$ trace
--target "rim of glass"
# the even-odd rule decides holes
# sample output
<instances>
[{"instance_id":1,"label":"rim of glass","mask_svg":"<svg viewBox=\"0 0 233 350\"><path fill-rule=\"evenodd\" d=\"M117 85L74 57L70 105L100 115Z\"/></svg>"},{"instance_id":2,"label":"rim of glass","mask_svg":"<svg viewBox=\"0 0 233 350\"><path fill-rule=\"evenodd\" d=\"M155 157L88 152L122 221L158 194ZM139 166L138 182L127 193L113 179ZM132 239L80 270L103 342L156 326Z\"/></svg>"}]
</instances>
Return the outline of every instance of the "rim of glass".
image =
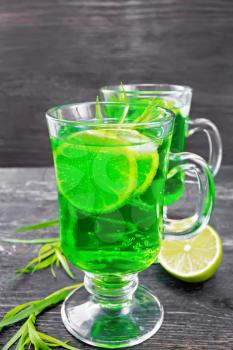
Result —
<instances>
[{"instance_id":1,"label":"rim of glass","mask_svg":"<svg viewBox=\"0 0 233 350\"><path fill-rule=\"evenodd\" d=\"M185 85L170 84L160 83L138 83L140 84L134 83L126 83L128 84L109 85L104 86L100 88L100 91L104 91L112 93L120 91L120 92L125 92L128 94L142 94L140 95L149 94L153 94L158 93L162 95L165 94L175 94L186 91L192 93L193 89L189 86ZM131 86L140 87L144 88L145 86L145 90L126 90L128 89L126 88ZM155 87L160 88L162 88L162 90L157 90L159 91L153 90L146 90L147 86L149 88ZM123 85L124 89L124 91L123 91L121 87Z\"/></svg>"},{"instance_id":2,"label":"rim of glass","mask_svg":"<svg viewBox=\"0 0 233 350\"><path fill-rule=\"evenodd\" d=\"M63 108L79 106L87 106L96 105L96 101L89 101L91 102L71 103L57 105L49 109L46 113L46 118L49 120L55 121L59 123L76 126L85 126L108 127L114 127L119 123L113 122L115 121L119 121L119 118L106 118L105 120L106 122L99 122L96 118L92 119L82 120L71 120L64 118L61 119L54 113ZM126 122L121 124L120 123L121 127L126 127L130 126L135 127L151 126L149 127L160 126L172 122L175 118L175 114L170 110L163 107L158 106L154 106L154 108L160 110L164 113L164 117L158 120L135 123L133 122ZM99 104L102 105L111 105L128 106L128 103L118 102L114 102L100 101ZM141 104L135 103L130 103L130 106L138 106L142 107ZM113 121L109 122L108 121Z\"/></svg>"}]
</instances>

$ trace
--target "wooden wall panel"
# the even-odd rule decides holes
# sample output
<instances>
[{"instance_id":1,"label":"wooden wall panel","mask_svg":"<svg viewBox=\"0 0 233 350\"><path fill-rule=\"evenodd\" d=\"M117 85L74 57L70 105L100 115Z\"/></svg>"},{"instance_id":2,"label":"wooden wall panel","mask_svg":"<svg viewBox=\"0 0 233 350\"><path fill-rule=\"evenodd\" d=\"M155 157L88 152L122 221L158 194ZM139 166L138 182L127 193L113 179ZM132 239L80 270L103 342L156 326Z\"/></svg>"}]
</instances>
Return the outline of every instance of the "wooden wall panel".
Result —
<instances>
[{"instance_id":1,"label":"wooden wall panel","mask_svg":"<svg viewBox=\"0 0 233 350\"><path fill-rule=\"evenodd\" d=\"M44 112L54 104L76 100L81 101L94 99L99 86L105 84L123 82L167 82L191 85L194 89L192 113L193 117L208 117L216 123L222 134L224 146L224 164L233 164L233 113L233 2L229 0L186 0L111 0L44 0L40 1L22 0L0 0L0 166L45 166L52 163ZM191 149L201 152L205 144L200 137L195 137L191 142Z\"/></svg>"}]
</instances>

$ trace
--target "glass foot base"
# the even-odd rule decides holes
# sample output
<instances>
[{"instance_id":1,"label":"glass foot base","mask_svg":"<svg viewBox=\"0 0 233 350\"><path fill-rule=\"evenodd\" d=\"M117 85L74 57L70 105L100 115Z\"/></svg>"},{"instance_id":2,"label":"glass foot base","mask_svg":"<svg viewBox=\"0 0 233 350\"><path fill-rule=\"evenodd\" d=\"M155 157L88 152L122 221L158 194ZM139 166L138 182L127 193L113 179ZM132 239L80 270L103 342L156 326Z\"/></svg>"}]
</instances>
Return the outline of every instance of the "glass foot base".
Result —
<instances>
[{"instance_id":1,"label":"glass foot base","mask_svg":"<svg viewBox=\"0 0 233 350\"><path fill-rule=\"evenodd\" d=\"M63 304L61 312L63 322L68 331L75 337L88 344L105 348L118 348L132 346L140 343L149 338L158 331L163 321L164 314L162 306L157 298L148 290L140 285L135 292L130 303L126 304L119 308L113 308L107 304L105 305L100 303L83 287L71 293L67 298Z\"/></svg>"}]
</instances>

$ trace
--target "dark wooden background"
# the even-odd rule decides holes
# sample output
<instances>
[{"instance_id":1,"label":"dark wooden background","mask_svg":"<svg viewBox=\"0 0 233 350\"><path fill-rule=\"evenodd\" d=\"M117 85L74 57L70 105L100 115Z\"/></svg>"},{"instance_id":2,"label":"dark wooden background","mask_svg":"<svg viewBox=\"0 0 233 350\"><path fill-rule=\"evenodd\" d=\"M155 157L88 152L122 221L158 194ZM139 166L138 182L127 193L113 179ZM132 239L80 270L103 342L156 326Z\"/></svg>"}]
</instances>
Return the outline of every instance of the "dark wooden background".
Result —
<instances>
[{"instance_id":1,"label":"dark wooden background","mask_svg":"<svg viewBox=\"0 0 233 350\"><path fill-rule=\"evenodd\" d=\"M223 164L233 164L232 150L233 146L233 78L233 1L229 0L81 0L0 0L0 116L1 120L0 135L0 166L44 166L52 164L44 112L54 104L77 100L82 101L95 98L98 87L105 84L124 82L164 82L191 85L194 89L192 117L208 117L216 123L222 133L224 148ZM199 136L191 141L192 149L198 152L205 147Z\"/></svg>"}]
</instances>

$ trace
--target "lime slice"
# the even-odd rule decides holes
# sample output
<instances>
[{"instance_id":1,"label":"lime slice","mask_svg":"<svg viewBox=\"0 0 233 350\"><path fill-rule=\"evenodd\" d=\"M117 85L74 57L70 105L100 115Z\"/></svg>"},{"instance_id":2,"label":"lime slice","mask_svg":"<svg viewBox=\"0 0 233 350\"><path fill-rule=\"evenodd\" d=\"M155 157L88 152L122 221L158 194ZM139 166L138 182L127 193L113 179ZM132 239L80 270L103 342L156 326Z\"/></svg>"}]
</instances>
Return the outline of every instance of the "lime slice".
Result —
<instances>
[{"instance_id":1,"label":"lime slice","mask_svg":"<svg viewBox=\"0 0 233 350\"><path fill-rule=\"evenodd\" d=\"M126 145L126 141L122 139L114 132L110 130L89 130L74 133L68 136L57 148L54 152L55 169L58 181L58 187L60 191L72 205L81 210L93 214L110 212L123 205L135 189L137 182L137 165L135 155Z\"/></svg>"},{"instance_id":2,"label":"lime slice","mask_svg":"<svg viewBox=\"0 0 233 350\"><path fill-rule=\"evenodd\" d=\"M159 158L158 153L156 149L152 143L149 145L145 145L145 147L141 147L141 151L137 153L137 162L138 172L137 183L137 187L134 193L135 195L139 195L146 191L146 190L151 184L157 171L159 163Z\"/></svg>"},{"instance_id":3,"label":"lime slice","mask_svg":"<svg viewBox=\"0 0 233 350\"><path fill-rule=\"evenodd\" d=\"M135 130L131 130L123 133L121 136L125 141L129 142L129 149L134 152L137 163L137 185L133 195L139 195L146 191L146 190L151 184L156 174L158 168L159 162L159 157L157 149L158 145L149 138Z\"/></svg>"},{"instance_id":4,"label":"lime slice","mask_svg":"<svg viewBox=\"0 0 233 350\"><path fill-rule=\"evenodd\" d=\"M150 186L157 171L159 160L157 149L158 145L149 138L135 130L119 129L111 130L91 130L79 132L71 134L59 145L54 153L55 165L57 176L59 190L75 207L83 211L94 214L111 212L121 206L128 200L131 195L135 196L143 193Z\"/></svg>"},{"instance_id":5,"label":"lime slice","mask_svg":"<svg viewBox=\"0 0 233 350\"><path fill-rule=\"evenodd\" d=\"M210 278L216 271L221 264L222 256L222 245L220 237L216 231L211 226L207 226L202 232L193 238L188 240L175 241L173 240L163 240L159 256L159 260L162 266L172 275L181 280L188 282L201 282Z\"/></svg>"}]
</instances>

